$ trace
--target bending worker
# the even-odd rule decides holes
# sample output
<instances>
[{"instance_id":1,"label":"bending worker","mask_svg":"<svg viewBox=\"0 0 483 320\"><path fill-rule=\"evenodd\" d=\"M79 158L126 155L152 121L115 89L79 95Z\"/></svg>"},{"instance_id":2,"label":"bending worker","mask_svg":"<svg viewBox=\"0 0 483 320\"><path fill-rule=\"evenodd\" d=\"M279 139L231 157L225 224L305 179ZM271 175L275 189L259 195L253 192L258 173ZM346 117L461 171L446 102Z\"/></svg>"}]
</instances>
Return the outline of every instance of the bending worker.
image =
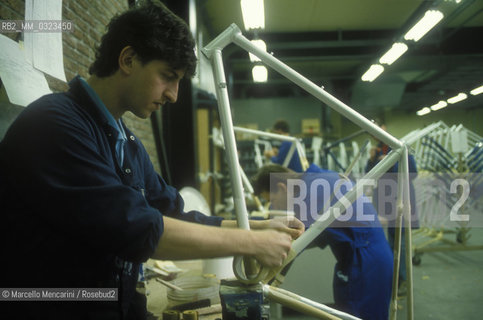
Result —
<instances>
[{"instance_id":1,"label":"bending worker","mask_svg":"<svg viewBox=\"0 0 483 320\"><path fill-rule=\"evenodd\" d=\"M363 319L376 319L387 320L391 294L393 267L393 256L378 219L377 214L369 199L361 197L327 228L314 240L311 246L330 247L337 261L334 271L333 284L333 292L336 308ZM336 172L322 169L312 164L304 174L296 173L291 170L279 165L271 164L261 168L254 179L253 185L256 193L265 199L270 200L272 208L278 210L292 210L308 229L317 218L320 212L328 202L336 203L338 191L330 202L336 184L342 182ZM340 194L344 194L353 185L344 179L344 183L340 190ZM297 186L290 190L288 182ZM314 183L318 187L310 191ZM291 208L287 207L292 203L296 203ZM312 202L317 205L313 208ZM299 204L301 198L303 205Z\"/></svg>"}]
</instances>

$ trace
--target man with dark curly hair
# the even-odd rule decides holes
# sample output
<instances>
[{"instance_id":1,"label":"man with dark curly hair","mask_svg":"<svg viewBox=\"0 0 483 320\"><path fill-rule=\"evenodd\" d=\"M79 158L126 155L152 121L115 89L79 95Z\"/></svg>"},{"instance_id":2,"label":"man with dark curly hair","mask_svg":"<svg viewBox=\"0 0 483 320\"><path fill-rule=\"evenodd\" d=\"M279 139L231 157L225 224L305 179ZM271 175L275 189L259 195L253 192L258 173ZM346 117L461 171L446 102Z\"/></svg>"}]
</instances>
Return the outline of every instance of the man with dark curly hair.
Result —
<instances>
[{"instance_id":1,"label":"man with dark curly hair","mask_svg":"<svg viewBox=\"0 0 483 320\"><path fill-rule=\"evenodd\" d=\"M69 83L70 89L66 92L43 96L25 109L11 126L0 146L0 195L2 206L0 214L0 240L2 263L0 282L1 287L26 288L118 288L118 301L75 301L0 303L4 319L142 319L146 317L146 305L140 302L135 289L140 264L151 257L159 259L192 259L239 255L251 256L267 267L280 266L291 248L291 239L298 237L304 228L299 221L290 223L252 222L252 229L275 229L252 231L237 229L235 221L223 221L218 217L208 217L196 211L184 212L182 199L177 190L167 184L155 171L141 142L123 123L122 116L127 110L145 119L167 102L174 103L177 99L179 82L182 78L193 76L195 67L194 41L186 24L161 4L147 4L127 11L111 21L98 49L96 60L90 68L91 77L86 81L78 75Z\"/></svg>"},{"instance_id":2,"label":"man with dark curly hair","mask_svg":"<svg viewBox=\"0 0 483 320\"><path fill-rule=\"evenodd\" d=\"M393 256L383 230L379 222L377 212L368 197L361 195L352 205L346 198L343 203L346 210L316 237L309 246L323 249L329 246L336 259L333 276L333 295L336 309L349 313L362 319L373 319L384 320L388 318L392 284L393 264ZM353 182L347 179L342 179L340 175L334 171L323 169L313 164L303 173L297 173L285 167L275 164L271 164L261 167L253 179L253 186L255 193L271 203L271 209L293 211L295 216L303 222L307 228L319 228L314 223L330 205L334 205L337 200L343 200L343 196L353 187ZM287 267L281 274L288 272Z\"/></svg>"}]
</instances>

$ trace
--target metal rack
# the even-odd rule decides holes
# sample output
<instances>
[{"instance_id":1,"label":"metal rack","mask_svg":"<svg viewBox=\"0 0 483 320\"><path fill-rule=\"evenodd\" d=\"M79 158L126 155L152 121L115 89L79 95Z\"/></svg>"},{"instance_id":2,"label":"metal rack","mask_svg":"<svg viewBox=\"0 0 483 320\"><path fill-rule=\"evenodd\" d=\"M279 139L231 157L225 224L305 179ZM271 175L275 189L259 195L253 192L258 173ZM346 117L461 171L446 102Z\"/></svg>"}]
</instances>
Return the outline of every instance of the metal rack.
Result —
<instances>
[{"instance_id":1,"label":"metal rack","mask_svg":"<svg viewBox=\"0 0 483 320\"><path fill-rule=\"evenodd\" d=\"M365 166L369 158L369 154L371 146L371 142L369 139L364 141L364 142L359 148L359 144L355 141L353 139L362 135L366 134L366 130L360 130L345 137L327 144L323 149L324 154L326 161L326 166L329 170L346 172L350 162L353 163L353 167L351 171L353 176L358 177L362 177L365 172ZM346 148L346 142L351 144Z\"/></svg>"},{"instance_id":2,"label":"metal rack","mask_svg":"<svg viewBox=\"0 0 483 320\"><path fill-rule=\"evenodd\" d=\"M296 150L301 162L304 171L308 166L304 148L301 143L300 140L295 137L284 135L266 132L258 130L250 129L239 127L233 127L234 132L239 132L251 134L261 137L270 138L276 140L284 141L288 141L292 143L290 148L282 164L285 167L287 167Z\"/></svg>"},{"instance_id":3,"label":"metal rack","mask_svg":"<svg viewBox=\"0 0 483 320\"><path fill-rule=\"evenodd\" d=\"M455 192L451 182L460 179L468 182L467 187L473 194L458 207L459 212L466 215L482 212L481 193L483 182L481 176L483 157L483 138L467 129L462 125L447 126L444 122L440 121L423 128L415 130L407 134L402 140L415 149L415 156L422 170L414 182L417 195L417 204L421 227L413 232L413 247L414 253L412 261L415 266L421 264L423 252L437 252L483 250L483 245L467 245L467 241L470 237L471 226L466 218L453 224L450 216L453 209L460 199L464 196L463 192ZM445 236L449 234L456 234L455 241L450 240Z\"/></svg>"}]
</instances>

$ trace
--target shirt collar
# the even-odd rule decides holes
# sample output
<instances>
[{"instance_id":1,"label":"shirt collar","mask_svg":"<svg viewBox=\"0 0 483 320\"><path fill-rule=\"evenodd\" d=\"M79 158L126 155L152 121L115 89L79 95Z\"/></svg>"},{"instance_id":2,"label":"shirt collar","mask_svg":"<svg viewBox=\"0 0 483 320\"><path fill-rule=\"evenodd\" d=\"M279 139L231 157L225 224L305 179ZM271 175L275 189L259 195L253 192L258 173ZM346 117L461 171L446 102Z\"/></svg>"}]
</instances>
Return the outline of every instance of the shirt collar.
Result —
<instances>
[{"instance_id":1,"label":"shirt collar","mask_svg":"<svg viewBox=\"0 0 483 320\"><path fill-rule=\"evenodd\" d=\"M109 111L98 95L92 87L88 84L86 80L79 76L79 79L82 86L88 94L97 107L105 117L107 121L110 126L117 130L118 134L118 140L127 140L127 137L123 127L121 119L120 118L117 122Z\"/></svg>"}]
</instances>

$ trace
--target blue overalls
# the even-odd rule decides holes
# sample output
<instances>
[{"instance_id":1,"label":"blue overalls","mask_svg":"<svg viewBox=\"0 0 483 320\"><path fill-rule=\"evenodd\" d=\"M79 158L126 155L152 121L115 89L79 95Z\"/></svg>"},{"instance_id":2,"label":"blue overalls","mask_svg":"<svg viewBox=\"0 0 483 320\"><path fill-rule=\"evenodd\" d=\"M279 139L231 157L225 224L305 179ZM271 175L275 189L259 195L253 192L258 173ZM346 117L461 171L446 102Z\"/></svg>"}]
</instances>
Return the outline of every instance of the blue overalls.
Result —
<instances>
[{"instance_id":1,"label":"blue overalls","mask_svg":"<svg viewBox=\"0 0 483 320\"><path fill-rule=\"evenodd\" d=\"M393 267L393 256L373 206L367 198L361 196L352 206L352 218L346 222L335 221L318 236L312 244L324 248L329 245L337 261L334 269L333 290L336 308L364 319L387 319L391 294ZM322 169L312 164L304 174L302 178L309 187L315 179L324 179L328 181L331 188L329 194L333 194L335 182L341 178L336 172ZM358 221L357 216L359 208L356 203L363 200L362 210L365 218L373 217L372 221ZM317 211L323 210L324 205L324 197L317 197ZM304 222L308 228L314 221L314 217L308 214L308 219ZM310 202L310 192L305 199L308 208ZM335 203L337 199L333 197L331 204ZM349 191L342 188L341 193ZM299 215L295 206L295 213Z\"/></svg>"}]
</instances>

